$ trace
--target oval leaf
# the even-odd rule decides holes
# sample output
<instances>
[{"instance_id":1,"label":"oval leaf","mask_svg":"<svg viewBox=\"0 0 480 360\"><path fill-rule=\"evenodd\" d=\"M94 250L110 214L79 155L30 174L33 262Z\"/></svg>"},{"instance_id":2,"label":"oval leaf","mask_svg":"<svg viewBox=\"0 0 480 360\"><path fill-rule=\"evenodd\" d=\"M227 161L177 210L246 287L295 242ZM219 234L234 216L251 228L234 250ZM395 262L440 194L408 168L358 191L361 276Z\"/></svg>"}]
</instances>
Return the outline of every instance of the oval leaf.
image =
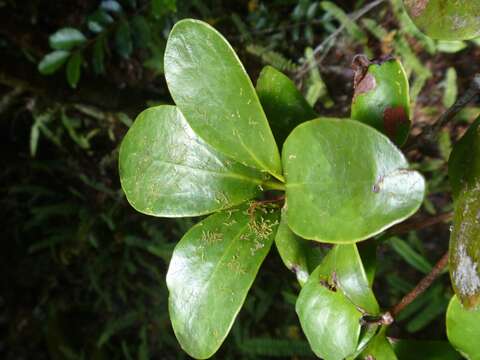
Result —
<instances>
[{"instance_id":1,"label":"oval leaf","mask_svg":"<svg viewBox=\"0 0 480 360\"><path fill-rule=\"evenodd\" d=\"M49 43L52 48L58 50L69 50L78 45L83 44L87 40L85 36L78 30L74 28L64 28L59 30L53 34L49 38Z\"/></svg>"},{"instance_id":2,"label":"oval leaf","mask_svg":"<svg viewBox=\"0 0 480 360\"><path fill-rule=\"evenodd\" d=\"M417 27L426 34L434 39L453 40L471 39L480 35L480 2L477 0L465 0L461 1L455 0L404 0L404 5L411 18Z\"/></svg>"},{"instance_id":3,"label":"oval leaf","mask_svg":"<svg viewBox=\"0 0 480 360\"><path fill-rule=\"evenodd\" d=\"M467 308L471 308L480 304L480 226L478 214L480 213L480 135L478 131L480 123L480 117L471 126L467 132L454 147L449 160L449 177L453 192L454 206L453 230L450 237L449 254L449 269L453 287L458 297Z\"/></svg>"},{"instance_id":4,"label":"oval leaf","mask_svg":"<svg viewBox=\"0 0 480 360\"><path fill-rule=\"evenodd\" d=\"M38 69L41 74L47 75L55 73L65 62L69 56L70 52L62 50L58 50L48 54L42 59L38 65Z\"/></svg>"},{"instance_id":5,"label":"oval leaf","mask_svg":"<svg viewBox=\"0 0 480 360\"><path fill-rule=\"evenodd\" d=\"M418 173L408 169L408 163L400 151L383 135L372 128L359 122L345 119L320 118L298 126L286 140L283 150L283 161L286 179L287 223L293 231L303 238L332 243L350 243L366 239L403 220L413 214L421 205L424 193L425 183L423 177Z\"/></svg>"},{"instance_id":6,"label":"oval leaf","mask_svg":"<svg viewBox=\"0 0 480 360\"><path fill-rule=\"evenodd\" d=\"M365 313L372 315L379 315L379 306L373 293L359 253L356 244L349 244L347 245L337 245L331 250L333 258L332 272L335 272L337 286L345 295L348 299Z\"/></svg>"},{"instance_id":7,"label":"oval leaf","mask_svg":"<svg viewBox=\"0 0 480 360\"><path fill-rule=\"evenodd\" d=\"M129 202L136 210L149 215L169 217L202 215L239 204L258 195L263 174L255 169L248 168L218 153L196 136L178 109L172 106L161 106L148 109L139 115L125 137L120 148L119 165L121 184Z\"/></svg>"},{"instance_id":8,"label":"oval leaf","mask_svg":"<svg viewBox=\"0 0 480 360\"><path fill-rule=\"evenodd\" d=\"M241 307L261 265L272 244L278 221L279 211L257 211L252 215L246 215L246 207L212 215L189 230L175 248L167 275L167 285L170 293L169 300L169 312L175 334L183 349L193 357L203 359L208 358L218 350L228 333Z\"/></svg>"},{"instance_id":9,"label":"oval leaf","mask_svg":"<svg viewBox=\"0 0 480 360\"><path fill-rule=\"evenodd\" d=\"M356 349L360 333L360 319L362 315L351 301L340 291L335 291L330 288L327 282L330 281L322 274L323 270L321 264L310 276L300 293L296 305L296 310L303 330L315 354L321 358L327 360L340 360L354 353Z\"/></svg>"},{"instance_id":10,"label":"oval leaf","mask_svg":"<svg viewBox=\"0 0 480 360\"><path fill-rule=\"evenodd\" d=\"M261 103L266 114L275 137L279 144L283 144L287 136L296 126L305 121L313 119L318 116L291 80L281 72L270 66L265 66L261 72L256 85L256 89Z\"/></svg>"},{"instance_id":11,"label":"oval leaf","mask_svg":"<svg viewBox=\"0 0 480 360\"><path fill-rule=\"evenodd\" d=\"M203 22L189 19L178 22L171 31L165 51L165 75L171 95L195 132L214 148L247 166L270 172L277 178L281 178L281 165L278 149L264 113L252 84L244 68L229 43L214 28Z\"/></svg>"},{"instance_id":12,"label":"oval leaf","mask_svg":"<svg viewBox=\"0 0 480 360\"><path fill-rule=\"evenodd\" d=\"M451 344L468 359L473 360L480 360L480 342L477 340L480 339L480 309L474 311L465 309L456 296L453 296L448 307L446 316L447 336Z\"/></svg>"},{"instance_id":13,"label":"oval leaf","mask_svg":"<svg viewBox=\"0 0 480 360\"><path fill-rule=\"evenodd\" d=\"M364 56L356 56L354 63L355 73L354 88L355 90L351 110L351 118L365 123L375 128L386 135L397 144L401 145L406 141L411 124L410 117L410 106L408 78L400 62L396 59L391 58L386 60L371 62Z\"/></svg>"},{"instance_id":14,"label":"oval leaf","mask_svg":"<svg viewBox=\"0 0 480 360\"><path fill-rule=\"evenodd\" d=\"M283 209L280 224L275 239L275 243L283 262L288 269L295 273L298 281L302 286L307 280L309 275L308 262L308 257L309 249L306 240L300 238L293 233L288 226L284 214Z\"/></svg>"},{"instance_id":15,"label":"oval leaf","mask_svg":"<svg viewBox=\"0 0 480 360\"><path fill-rule=\"evenodd\" d=\"M350 244L348 245L337 245L331 249L320 265L310 276L299 295L296 307L302 327L316 355L326 359L342 359L357 352L361 325L360 319L365 315L379 315L379 306L369 285L356 245ZM375 335L374 330L369 336Z\"/></svg>"},{"instance_id":16,"label":"oval leaf","mask_svg":"<svg viewBox=\"0 0 480 360\"><path fill-rule=\"evenodd\" d=\"M81 67L83 60L82 54L79 52L77 52L72 55L67 63L66 70L67 80L69 84L72 88L76 88L77 85L80 78L81 72Z\"/></svg>"}]
</instances>

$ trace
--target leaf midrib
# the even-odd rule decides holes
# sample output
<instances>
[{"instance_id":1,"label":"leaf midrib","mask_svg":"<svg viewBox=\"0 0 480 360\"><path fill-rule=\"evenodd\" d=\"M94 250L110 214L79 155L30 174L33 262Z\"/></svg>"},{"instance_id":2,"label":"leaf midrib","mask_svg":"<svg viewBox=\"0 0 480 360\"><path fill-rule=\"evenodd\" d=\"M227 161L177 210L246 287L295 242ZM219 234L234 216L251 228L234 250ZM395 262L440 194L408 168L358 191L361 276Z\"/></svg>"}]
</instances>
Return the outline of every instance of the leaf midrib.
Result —
<instances>
[{"instance_id":1,"label":"leaf midrib","mask_svg":"<svg viewBox=\"0 0 480 360\"><path fill-rule=\"evenodd\" d=\"M174 167L178 167L190 169L199 172L204 172L216 175L220 177L231 178L247 181L245 182L251 182L257 185L262 184L263 180L251 177L240 175L239 173L231 172L227 172L225 173L213 170L194 167L188 165L177 163L162 159L157 158L153 158L152 163L156 162L160 162Z\"/></svg>"}]
</instances>

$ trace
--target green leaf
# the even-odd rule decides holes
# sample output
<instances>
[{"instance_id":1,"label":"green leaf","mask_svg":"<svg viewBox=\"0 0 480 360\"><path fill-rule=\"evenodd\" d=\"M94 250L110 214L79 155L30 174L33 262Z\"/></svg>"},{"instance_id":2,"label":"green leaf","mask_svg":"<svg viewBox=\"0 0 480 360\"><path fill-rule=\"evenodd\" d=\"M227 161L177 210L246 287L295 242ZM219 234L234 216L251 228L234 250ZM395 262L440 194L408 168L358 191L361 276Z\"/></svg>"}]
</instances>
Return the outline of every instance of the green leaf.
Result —
<instances>
[{"instance_id":1,"label":"green leaf","mask_svg":"<svg viewBox=\"0 0 480 360\"><path fill-rule=\"evenodd\" d=\"M313 119L318 116L299 91L291 80L285 75L271 66L265 66L261 72L257 82L256 89L261 103L266 114L275 137L279 144L283 144L287 136L296 126L305 121Z\"/></svg>"},{"instance_id":2,"label":"green leaf","mask_svg":"<svg viewBox=\"0 0 480 360\"><path fill-rule=\"evenodd\" d=\"M72 88L76 88L77 85L80 78L81 72L81 68L83 61L83 57L81 53L79 52L75 52L69 59L67 63L66 70L67 80L69 84Z\"/></svg>"},{"instance_id":3,"label":"green leaf","mask_svg":"<svg viewBox=\"0 0 480 360\"><path fill-rule=\"evenodd\" d=\"M284 213L283 209L280 224L275 239L275 243L283 262L288 269L295 273L298 281L302 286L307 280L309 275L308 260L308 254L309 250L307 241L295 235L290 229L287 224Z\"/></svg>"},{"instance_id":4,"label":"green leaf","mask_svg":"<svg viewBox=\"0 0 480 360\"><path fill-rule=\"evenodd\" d=\"M111 12L118 13L122 11L122 7L121 7L120 3L114 0L105 0L101 2L100 7L103 10Z\"/></svg>"},{"instance_id":5,"label":"green leaf","mask_svg":"<svg viewBox=\"0 0 480 360\"><path fill-rule=\"evenodd\" d=\"M442 40L437 42L437 49L439 52L450 53L456 53L468 47L467 43L463 41L444 41Z\"/></svg>"},{"instance_id":6,"label":"green leaf","mask_svg":"<svg viewBox=\"0 0 480 360\"><path fill-rule=\"evenodd\" d=\"M478 215L480 211L480 136L479 132L480 118L478 118L470 127L466 133L457 143L454 147L449 160L449 176L454 198L454 210L453 229L451 233L449 249L449 267L452 284L456 294L465 306L469 308L474 307L480 304L480 225Z\"/></svg>"},{"instance_id":7,"label":"green leaf","mask_svg":"<svg viewBox=\"0 0 480 360\"><path fill-rule=\"evenodd\" d=\"M65 62L69 56L70 52L62 50L56 50L44 56L38 65L38 69L41 74L46 75L52 74L56 72Z\"/></svg>"},{"instance_id":8,"label":"green leaf","mask_svg":"<svg viewBox=\"0 0 480 360\"><path fill-rule=\"evenodd\" d=\"M114 22L114 21L113 17L103 10L99 9L87 17L87 25L90 31L91 31L95 33L99 33L103 31L106 27Z\"/></svg>"},{"instance_id":9,"label":"green leaf","mask_svg":"<svg viewBox=\"0 0 480 360\"><path fill-rule=\"evenodd\" d=\"M444 92L442 101L443 105L447 108L451 107L455 102L457 98L458 91L457 84L457 75L456 71L454 67L449 67L446 74L446 78L444 82Z\"/></svg>"},{"instance_id":10,"label":"green leaf","mask_svg":"<svg viewBox=\"0 0 480 360\"><path fill-rule=\"evenodd\" d=\"M335 245L314 272L310 276L300 293L296 307L303 330L307 337L313 350L317 356L327 359L342 359L355 353L360 334L360 320L363 315L379 315L379 306L369 285L356 245Z\"/></svg>"},{"instance_id":11,"label":"green leaf","mask_svg":"<svg viewBox=\"0 0 480 360\"><path fill-rule=\"evenodd\" d=\"M37 151L39 138L40 132L40 126L38 120L36 120L33 124L30 130L30 153L31 157L35 157Z\"/></svg>"},{"instance_id":12,"label":"green leaf","mask_svg":"<svg viewBox=\"0 0 480 360\"><path fill-rule=\"evenodd\" d=\"M203 215L239 204L260 194L259 186L263 179L263 174L254 169L248 168L218 153L196 136L178 109L172 106L160 106L147 109L139 115L125 137L120 148L119 165L121 184L129 202L136 210L149 215L168 217Z\"/></svg>"},{"instance_id":13,"label":"green leaf","mask_svg":"<svg viewBox=\"0 0 480 360\"><path fill-rule=\"evenodd\" d=\"M413 267L422 272L428 274L432 270L432 266L427 259L413 249L408 243L401 239L397 237L393 237L388 240L393 249L409 264Z\"/></svg>"},{"instance_id":14,"label":"green leaf","mask_svg":"<svg viewBox=\"0 0 480 360\"><path fill-rule=\"evenodd\" d=\"M257 210L251 217L246 214L247 206L241 208L212 215L189 230L175 248L167 275L167 285L170 292L169 301L169 312L175 334L183 349L192 357L203 359L210 357L218 350L228 333L244 301L262 262L270 249L275 233L279 212L266 209L266 213Z\"/></svg>"},{"instance_id":15,"label":"green leaf","mask_svg":"<svg viewBox=\"0 0 480 360\"><path fill-rule=\"evenodd\" d=\"M349 244L347 245L337 245L331 250L332 262L333 260L331 273L335 273L337 288L341 290L348 299L365 313L372 315L379 315L379 306L371 289L370 284L357 248L356 244Z\"/></svg>"},{"instance_id":16,"label":"green leaf","mask_svg":"<svg viewBox=\"0 0 480 360\"><path fill-rule=\"evenodd\" d=\"M356 23L344 12L342 8L341 8L333 2L329 1L321 1L320 5L322 9L332 14L332 16L336 18L346 29L349 34L356 40L363 44L367 43L368 39L366 35Z\"/></svg>"},{"instance_id":17,"label":"green leaf","mask_svg":"<svg viewBox=\"0 0 480 360\"><path fill-rule=\"evenodd\" d=\"M320 72L318 68L316 59L312 48L308 47L305 50L306 65L307 64L309 68L309 75L304 86L307 88L306 96L305 96L307 103L313 106L320 100L324 108L328 109L332 107L334 104L328 93L327 87L321 76Z\"/></svg>"},{"instance_id":18,"label":"green leaf","mask_svg":"<svg viewBox=\"0 0 480 360\"><path fill-rule=\"evenodd\" d=\"M315 354L319 357L326 360L341 360L355 352L360 333L360 319L362 315L351 301L340 291L332 291L327 284L330 278L323 276L324 268L323 262L310 276L307 282L302 289L298 298L296 306L296 311L299 317L302 328Z\"/></svg>"},{"instance_id":19,"label":"green leaf","mask_svg":"<svg viewBox=\"0 0 480 360\"><path fill-rule=\"evenodd\" d=\"M362 353L362 358L367 359L392 360L397 360L397 357L390 343L386 337L386 328L382 327L378 334L371 340L366 348Z\"/></svg>"},{"instance_id":20,"label":"green leaf","mask_svg":"<svg viewBox=\"0 0 480 360\"><path fill-rule=\"evenodd\" d=\"M121 57L128 59L133 51L133 46L130 26L127 20L122 20L115 33L115 46L116 50Z\"/></svg>"},{"instance_id":21,"label":"green leaf","mask_svg":"<svg viewBox=\"0 0 480 360\"><path fill-rule=\"evenodd\" d=\"M176 0L152 0L151 3L151 11L152 15L156 18L160 18L166 15L170 12L176 12L177 8L176 7Z\"/></svg>"},{"instance_id":22,"label":"green leaf","mask_svg":"<svg viewBox=\"0 0 480 360\"><path fill-rule=\"evenodd\" d=\"M141 48L146 48L151 40L151 28L149 24L144 16L137 15L132 19L133 37L136 47Z\"/></svg>"},{"instance_id":23,"label":"green leaf","mask_svg":"<svg viewBox=\"0 0 480 360\"><path fill-rule=\"evenodd\" d=\"M424 194L425 183L423 177L415 171L409 170L407 161L399 150L383 135L372 128L359 122L345 119L320 118L302 124L295 129L287 139L283 148L283 162L286 180L286 204L288 225L296 234L304 238L331 243L350 243L363 240L374 235L412 215L421 205Z\"/></svg>"},{"instance_id":24,"label":"green leaf","mask_svg":"<svg viewBox=\"0 0 480 360\"><path fill-rule=\"evenodd\" d=\"M454 199L461 195L464 190L469 187L473 187L477 183L480 172L480 134L478 134L478 128L480 124L480 116L470 127L463 137L456 144L450 156L448 169L449 169L448 173L453 194Z\"/></svg>"},{"instance_id":25,"label":"green leaf","mask_svg":"<svg viewBox=\"0 0 480 360\"><path fill-rule=\"evenodd\" d=\"M188 19L177 22L170 34L165 51L165 73L168 86L174 100L195 132L217 150L246 165L268 172L281 179L281 164L277 146L254 88L245 70L231 46L221 34L204 22Z\"/></svg>"},{"instance_id":26,"label":"green leaf","mask_svg":"<svg viewBox=\"0 0 480 360\"><path fill-rule=\"evenodd\" d=\"M458 295L464 305L470 308L480 304L480 227L479 223L480 205L480 187L468 188L468 189L455 199L455 203L453 225L453 230L451 233L449 249L449 267L452 284L456 294Z\"/></svg>"},{"instance_id":27,"label":"green leaf","mask_svg":"<svg viewBox=\"0 0 480 360\"><path fill-rule=\"evenodd\" d=\"M351 113L351 118L365 123L373 127L387 135L391 140L400 145L406 141L411 124L410 117L410 106L408 78L400 62L396 59L391 58L384 61L370 62L364 57L356 57L356 59L361 59L356 62L354 85L355 90L352 102Z\"/></svg>"},{"instance_id":28,"label":"green leaf","mask_svg":"<svg viewBox=\"0 0 480 360\"><path fill-rule=\"evenodd\" d=\"M417 359L428 360L458 360L462 358L452 347L447 341L429 341L407 340L401 339L393 342L394 351L400 360L412 358L411 357L413 353Z\"/></svg>"},{"instance_id":29,"label":"green leaf","mask_svg":"<svg viewBox=\"0 0 480 360\"><path fill-rule=\"evenodd\" d=\"M102 74L105 72L105 68L104 63L105 59L106 37L101 35L100 35L95 42L93 46L92 63L93 69L96 74Z\"/></svg>"},{"instance_id":30,"label":"green leaf","mask_svg":"<svg viewBox=\"0 0 480 360\"><path fill-rule=\"evenodd\" d=\"M428 1L410 0L403 1L409 15L417 27L427 35L435 39L452 40L464 40L471 39L480 35L480 2L477 0L467 0L459 2L458 0L432 0Z\"/></svg>"},{"instance_id":31,"label":"green leaf","mask_svg":"<svg viewBox=\"0 0 480 360\"><path fill-rule=\"evenodd\" d=\"M448 161L450 154L452 150L452 143L450 137L450 131L446 129L441 131L440 131L438 135L438 150L443 160ZM438 159L438 167L433 170L437 170L439 169L444 165L444 161ZM432 164L430 160L429 162L431 165L435 165L435 163Z\"/></svg>"},{"instance_id":32,"label":"green leaf","mask_svg":"<svg viewBox=\"0 0 480 360\"><path fill-rule=\"evenodd\" d=\"M480 339L480 309L474 310L468 310L463 307L457 296L453 296L449 304L446 315L447 337L451 344L465 357L470 360L480 360L480 342L477 340Z\"/></svg>"},{"instance_id":33,"label":"green leaf","mask_svg":"<svg viewBox=\"0 0 480 360\"><path fill-rule=\"evenodd\" d=\"M74 28L63 28L52 34L49 38L49 43L51 48L57 50L70 50L74 47L83 44L87 40L85 36L78 30Z\"/></svg>"}]
</instances>

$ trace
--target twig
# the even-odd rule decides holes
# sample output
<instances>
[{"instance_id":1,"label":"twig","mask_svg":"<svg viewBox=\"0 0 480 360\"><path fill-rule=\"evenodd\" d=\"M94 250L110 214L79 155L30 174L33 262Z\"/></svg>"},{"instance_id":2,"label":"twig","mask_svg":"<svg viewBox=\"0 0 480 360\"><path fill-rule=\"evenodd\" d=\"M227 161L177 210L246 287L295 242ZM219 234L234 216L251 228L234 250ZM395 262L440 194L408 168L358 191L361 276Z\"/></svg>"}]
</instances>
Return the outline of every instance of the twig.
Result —
<instances>
[{"instance_id":1,"label":"twig","mask_svg":"<svg viewBox=\"0 0 480 360\"><path fill-rule=\"evenodd\" d=\"M434 281L441 273L446 266L448 262L448 251L442 257L435 265L429 274L428 274L416 285L414 289L404 296L398 304L394 306L390 312L393 318L394 318L407 306L412 302L427 289L431 286Z\"/></svg>"},{"instance_id":2,"label":"twig","mask_svg":"<svg viewBox=\"0 0 480 360\"><path fill-rule=\"evenodd\" d=\"M406 233L413 230L419 230L439 223L446 222L450 221L453 216L452 212L445 213L439 214L435 216L422 219L418 219L407 222L402 223L394 226L388 231L388 235L397 235L401 234Z\"/></svg>"},{"instance_id":3,"label":"twig","mask_svg":"<svg viewBox=\"0 0 480 360\"><path fill-rule=\"evenodd\" d=\"M331 44L332 40L334 39L344 31L346 27L343 23L341 26L332 33L317 46L313 51L312 57L314 57L320 53L326 46ZM356 21L370 11L386 1L387 0L376 0L366 5L362 8L356 11L349 15L352 21ZM313 68L319 65L319 61L315 61L313 64L306 62L300 67L295 78L300 79L309 71Z\"/></svg>"},{"instance_id":4,"label":"twig","mask_svg":"<svg viewBox=\"0 0 480 360\"><path fill-rule=\"evenodd\" d=\"M480 73L475 75L469 87L465 93L459 97L456 101L448 110L443 113L440 117L431 127L426 130L425 138L428 140L434 140L434 139L444 125L451 120L470 102L480 95Z\"/></svg>"}]
</instances>

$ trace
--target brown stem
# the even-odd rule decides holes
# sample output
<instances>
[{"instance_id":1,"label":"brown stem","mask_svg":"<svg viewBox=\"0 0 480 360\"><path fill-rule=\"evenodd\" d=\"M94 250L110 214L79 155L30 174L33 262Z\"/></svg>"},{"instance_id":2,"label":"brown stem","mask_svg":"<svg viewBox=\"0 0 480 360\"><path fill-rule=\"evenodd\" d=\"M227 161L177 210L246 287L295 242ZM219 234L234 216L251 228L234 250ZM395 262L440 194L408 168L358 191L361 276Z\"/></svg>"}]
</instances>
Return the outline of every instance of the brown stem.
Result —
<instances>
[{"instance_id":1,"label":"brown stem","mask_svg":"<svg viewBox=\"0 0 480 360\"><path fill-rule=\"evenodd\" d=\"M426 130L425 138L428 140L434 140L437 135L441 129L446 123L450 121L469 103L473 100L480 95L480 73L475 75L469 87L465 93L460 96L452 106L443 113L440 117L431 127Z\"/></svg>"},{"instance_id":2,"label":"brown stem","mask_svg":"<svg viewBox=\"0 0 480 360\"><path fill-rule=\"evenodd\" d=\"M451 211L446 213L442 213L435 216L421 219L417 219L402 223L394 226L388 231L388 235L397 235L401 234L406 233L413 230L419 230L439 223L451 221L453 214Z\"/></svg>"},{"instance_id":3,"label":"brown stem","mask_svg":"<svg viewBox=\"0 0 480 360\"><path fill-rule=\"evenodd\" d=\"M435 265L429 274L428 274L417 284L413 290L412 290L401 299L401 301L390 310L390 314L395 318L402 310L412 302L427 289L431 286L435 279L437 278L448 263L448 251L442 257Z\"/></svg>"}]
</instances>

